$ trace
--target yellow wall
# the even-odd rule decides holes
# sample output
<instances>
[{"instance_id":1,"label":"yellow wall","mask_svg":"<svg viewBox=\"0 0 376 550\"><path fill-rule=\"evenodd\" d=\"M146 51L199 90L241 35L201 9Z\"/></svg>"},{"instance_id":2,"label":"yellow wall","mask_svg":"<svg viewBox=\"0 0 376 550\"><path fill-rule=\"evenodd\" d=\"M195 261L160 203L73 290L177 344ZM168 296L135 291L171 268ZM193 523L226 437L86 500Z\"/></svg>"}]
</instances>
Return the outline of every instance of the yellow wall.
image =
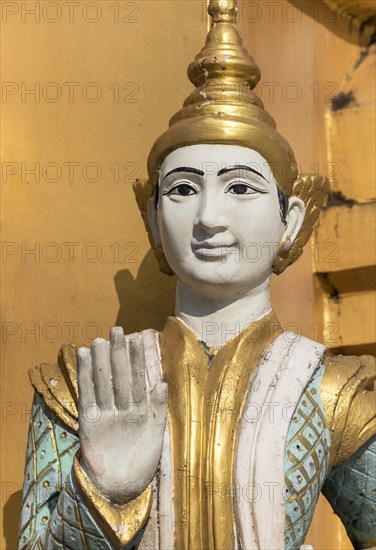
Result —
<instances>
[{"instance_id":1,"label":"yellow wall","mask_svg":"<svg viewBox=\"0 0 376 550\"><path fill-rule=\"evenodd\" d=\"M3 60L3 79L6 83L2 106L3 142L2 233L2 367L1 374L2 408L1 436L2 450L1 478L4 533L0 548L16 549L19 498L22 481L28 421L32 393L26 371L35 364L54 361L61 343L72 340L86 344L99 333L106 337L110 326L121 323L129 333L149 327L162 328L165 317L173 311L173 280L158 273L131 190L131 179L146 176L145 162L150 147L192 88L186 78L186 67L205 42L206 26L202 1L167 0L130 2L99 0L95 2L81 1L72 14L63 3L60 14L43 2L3 2L3 41L8 55ZM304 171L316 163L324 174L326 159L324 123L325 99L335 90L344 71L358 53L357 47L347 45L305 16L293 23L294 7L289 12L285 1L278 1L272 23L268 4L260 1L261 17L257 22L251 9L238 20L247 46L263 71L261 89L266 107L277 120L280 132L288 138ZM315 302L311 261L308 249L298 263L274 282L273 295L276 310L284 327L300 329L305 336L316 337L313 327ZM276 82L274 101L269 96L267 82ZM39 179L26 171L39 162ZM289 100L300 86L302 94L297 102ZM25 13L36 5L41 15ZM97 102L91 101L99 90L101 95ZM315 535L315 549L330 547L319 545ZM37 95L25 93L36 86ZM56 92L62 96L53 102ZM98 169L102 174L94 181Z\"/></svg>"}]
</instances>

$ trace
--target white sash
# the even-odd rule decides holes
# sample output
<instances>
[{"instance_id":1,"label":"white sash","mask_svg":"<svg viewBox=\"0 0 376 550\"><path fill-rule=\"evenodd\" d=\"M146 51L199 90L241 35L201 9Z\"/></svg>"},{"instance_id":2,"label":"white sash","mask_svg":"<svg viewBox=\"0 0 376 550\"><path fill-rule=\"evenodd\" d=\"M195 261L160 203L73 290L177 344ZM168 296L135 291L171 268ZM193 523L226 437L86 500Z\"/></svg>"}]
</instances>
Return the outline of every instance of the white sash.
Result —
<instances>
[{"instance_id":1,"label":"white sash","mask_svg":"<svg viewBox=\"0 0 376 550\"><path fill-rule=\"evenodd\" d=\"M248 394L246 404L240 426L235 465L235 476L237 491L235 502L235 525L238 548L242 550L284 550L285 512L285 448L290 420L303 392L321 361L325 346L293 333L285 332L274 341L260 363Z\"/></svg>"}]
</instances>

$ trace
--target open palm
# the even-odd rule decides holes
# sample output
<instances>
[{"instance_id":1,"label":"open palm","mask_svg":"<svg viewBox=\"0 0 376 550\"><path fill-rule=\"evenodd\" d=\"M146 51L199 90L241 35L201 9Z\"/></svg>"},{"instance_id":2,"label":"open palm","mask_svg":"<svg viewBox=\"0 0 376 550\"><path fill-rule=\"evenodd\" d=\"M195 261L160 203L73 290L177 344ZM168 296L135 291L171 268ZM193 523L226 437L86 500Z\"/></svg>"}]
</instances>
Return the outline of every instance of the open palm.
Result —
<instances>
[{"instance_id":1,"label":"open palm","mask_svg":"<svg viewBox=\"0 0 376 550\"><path fill-rule=\"evenodd\" d=\"M124 503L135 498L143 492L154 476L160 459L167 413L167 384L160 381L160 358L157 332L151 329L125 336L121 327L114 327L110 333L110 341L99 338L93 341L90 350L82 347L78 351L79 431L81 450L81 464L93 482L107 498L116 503Z\"/></svg>"}]
</instances>

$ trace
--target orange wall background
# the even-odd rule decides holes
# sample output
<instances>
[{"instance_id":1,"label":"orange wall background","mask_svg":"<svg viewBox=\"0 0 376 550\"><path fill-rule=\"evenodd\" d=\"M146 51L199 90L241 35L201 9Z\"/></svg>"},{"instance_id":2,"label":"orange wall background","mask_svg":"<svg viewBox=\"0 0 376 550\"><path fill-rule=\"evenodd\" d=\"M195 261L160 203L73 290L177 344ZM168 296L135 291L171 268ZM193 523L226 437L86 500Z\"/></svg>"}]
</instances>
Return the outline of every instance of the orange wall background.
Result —
<instances>
[{"instance_id":1,"label":"orange wall background","mask_svg":"<svg viewBox=\"0 0 376 550\"><path fill-rule=\"evenodd\" d=\"M186 67L203 45L207 29L204 0L80 1L78 6L26 0L2 3L3 60L2 135L2 267L1 472L2 535L0 549L16 549L18 513L32 391L26 371L35 364L55 361L60 344L70 341L86 344L98 335L106 337L111 326L121 323L127 332L163 326L166 316L173 312L174 280L160 274L150 249L131 187L133 179L146 177L146 157L155 138L160 134L192 88L186 77ZM304 172L314 166L325 174L326 155L324 113L345 72L359 53L358 48L347 44L282 0L275 2L244 2L241 6L239 24L247 47L261 68L262 78L259 89L267 109L275 118L280 132L290 141ZM296 265L273 282L273 302L282 325L314 339L315 300L310 252L308 248ZM315 548L348 548L326 504L308 538ZM325 520L331 543L322 538Z\"/></svg>"}]
</instances>

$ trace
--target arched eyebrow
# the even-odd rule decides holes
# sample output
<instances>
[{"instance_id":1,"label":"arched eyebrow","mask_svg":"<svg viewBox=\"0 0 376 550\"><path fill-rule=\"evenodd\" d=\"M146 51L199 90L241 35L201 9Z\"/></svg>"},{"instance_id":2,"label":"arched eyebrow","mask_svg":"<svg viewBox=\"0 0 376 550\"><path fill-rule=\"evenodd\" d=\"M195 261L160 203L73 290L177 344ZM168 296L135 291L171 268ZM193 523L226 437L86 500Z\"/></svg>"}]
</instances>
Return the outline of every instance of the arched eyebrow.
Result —
<instances>
[{"instance_id":1,"label":"arched eyebrow","mask_svg":"<svg viewBox=\"0 0 376 550\"><path fill-rule=\"evenodd\" d=\"M169 172L164 176L163 181L170 175L174 173L180 172L189 173L194 173L198 175L203 176L205 175L204 172L198 169L190 167L179 167L174 169Z\"/></svg>"},{"instance_id":2,"label":"arched eyebrow","mask_svg":"<svg viewBox=\"0 0 376 550\"><path fill-rule=\"evenodd\" d=\"M217 176L220 176L226 173L237 170L244 170L249 171L259 176L264 179L268 183L269 183L267 179L258 171L248 166L244 165L235 165L233 166L224 168L218 171ZM198 169L191 167L179 167L174 169L169 172L164 176L163 181L170 175L174 173L180 173L178 172L188 173L192 173L196 174L200 176L204 176L205 174L204 172Z\"/></svg>"},{"instance_id":3,"label":"arched eyebrow","mask_svg":"<svg viewBox=\"0 0 376 550\"><path fill-rule=\"evenodd\" d=\"M238 170L244 170L249 171L256 174L262 178L268 183L270 183L266 179L261 173L254 169L248 166L244 165L235 165L233 166L221 169L217 174L217 176L220 176L231 171Z\"/></svg>"}]
</instances>

